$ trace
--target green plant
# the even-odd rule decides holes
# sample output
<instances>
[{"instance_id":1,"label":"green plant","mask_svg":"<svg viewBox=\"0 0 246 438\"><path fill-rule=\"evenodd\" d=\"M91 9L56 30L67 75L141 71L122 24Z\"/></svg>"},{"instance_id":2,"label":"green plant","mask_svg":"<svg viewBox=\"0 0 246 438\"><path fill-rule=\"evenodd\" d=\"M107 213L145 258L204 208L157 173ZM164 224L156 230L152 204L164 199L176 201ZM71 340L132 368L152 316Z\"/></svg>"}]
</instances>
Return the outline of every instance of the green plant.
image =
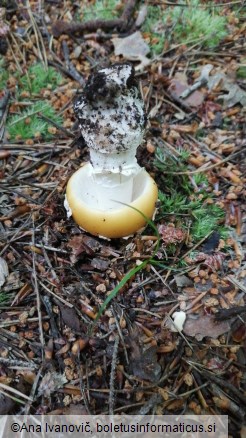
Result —
<instances>
[{"instance_id":1,"label":"green plant","mask_svg":"<svg viewBox=\"0 0 246 438\"><path fill-rule=\"evenodd\" d=\"M146 222L152 229L157 238L157 243L155 247L154 252L149 258L145 260L139 265L129 271L107 297L99 309L98 313L89 330L89 334L91 334L96 323L99 319L113 298L116 297L121 288L136 274L140 271L144 269L148 264L154 263L154 258L159 250L160 244L160 235L157 228L151 219L147 218L141 211L129 205L129 207L138 212L144 218ZM120 203L126 205L128 204Z\"/></svg>"},{"instance_id":2,"label":"green plant","mask_svg":"<svg viewBox=\"0 0 246 438\"><path fill-rule=\"evenodd\" d=\"M83 5L80 11L80 17L82 14L83 19L87 21L91 20L98 19L108 20L113 19L119 16L119 11L118 7L121 5L120 1L116 0L96 0L95 3L89 6Z\"/></svg>"},{"instance_id":3,"label":"green plant","mask_svg":"<svg viewBox=\"0 0 246 438\"><path fill-rule=\"evenodd\" d=\"M208 185L208 180L206 175L202 173L196 173L198 174L194 174L193 177L194 184L199 187L199 186L202 187L207 187Z\"/></svg>"},{"instance_id":4,"label":"green plant","mask_svg":"<svg viewBox=\"0 0 246 438\"><path fill-rule=\"evenodd\" d=\"M212 7L204 7L200 0L191 0L187 6L182 5L178 6L170 6L165 9L160 6L148 6L148 15L144 25L143 30L150 33L155 42L152 48L153 52L157 54L162 53L165 40L168 40L175 44L181 43L186 44L193 42L200 41L205 47L212 48L218 45L223 38L227 35L226 24L226 18L219 15L217 11Z\"/></svg>"},{"instance_id":5,"label":"green plant","mask_svg":"<svg viewBox=\"0 0 246 438\"><path fill-rule=\"evenodd\" d=\"M0 291L0 304L5 304L10 303L13 299L15 295L14 293L10 292L4 292Z\"/></svg>"},{"instance_id":6,"label":"green plant","mask_svg":"<svg viewBox=\"0 0 246 438\"><path fill-rule=\"evenodd\" d=\"M182 187L171 194L168 195L160 191L159 194L160 205L159 212L159 219L169 215L173 215L181 221L183 216L183 222L184 226L191 221L190 234L194 243L199 241L211 232L217 230L225 235L226 230L221 223L222 222L223 224L224 212L221 208L214 204L206 203L206 196L199 198L197 191L196 199L192 199L192 197L182 193ZM189 188L193 191L193 186Z\"/></svg>"},{"instance_id":7,"label":"green plant","mask_svg":"<svg viewBox=\"0 0 246 438\"><path fill-rule=\"evenodd\" d=\"M239 68L236 73L237 78L240 79L246 79L246 65L244 65L240 67ZM245 60L244 61L245 63Z\"/></svg>"},{"instance_id":8,"label":"green plant","mask_svg":"<svg viewBox=\"0 0 246 438\"><path fill-rule=\"evenodd\" d=\"M27 90L32 94L38 94L41 90L45 88L54 89L61 84L63 79L60 73L52 67L45 68L42 63L37 63L29 68L26 74L22 77L19 80L21 87Z\"/></svg>"},{"instance_id":9,"label":"green plant","mask_svg":"<svg viewBox=\"0 0 246 438\"><path fill-rule=\"evenodd\" d=\"M156 159L154 162L155 166L160 170L159 198L160 204L159 208L158 219L170 217L171 214L179 226L189 228L189 233L194 243L198 242L206 236L212 231L217 230L225 237L227 230L223 225L224 211L214 203L211 203L211 194L207 177L202 173L198 173L190 176L185 161L187 158L187 152L181 153L179 159L170 155L165 157L163 151L157 148L156 153Z\"/></svg>"},{"instance_id":10,"label":"green plant","mask_svg":"<svg viewBox=\"0 0 246 438\"><path fill-rule=\"evenodd\" d=\"M0 90L5 88L6 86L7 81L9 77L9 74L7 70L6 71L5 63L4 59L0 59Z\"/></svg>"},{"instance_id":11,"label":"green plant","mask_svg":"<svg viewBox=\"0 0 246 438\"><path fill-rule=\"evenodd\" d=\"M33 104L27 109L23 111L16 115L10 117L7 121L7 130L11 139L15 139L17 137L24 140L37 136L39 134L47 139L51 138L53 136L49 131L49 127L50 125L48 121L42 119L42 115L48 118L52 121L58 124L62 122L61 116L57 116L54 109L48 102L38 101Z\"/></svg>"},{"instance_id":12,"label":"green plant","mask_svg":"<svg viewBox=\"0 0 246 438\"><path fill-rule=\"evenodd\" d=\"M173 174L177 171L177 168L180 172L184 172L187 170L187 166L186 162L189 157L189 152L185 150L177 150L179 155L177 157L172 155L167 151L161 148L157 148L156 150L154 163L155 167L163 173L165 172L165 177L166 178L162 177L163 182L170 192L175 196L175 187L178 185L182 186L183 190L188 194L190 193L190 184L189 180L186 175L177 175ZM166 154L169 153L169 155Z\"/></svg>"},{"instance_id":13,"label":"green plant","mask_svg":"<svg viewBox=\"0 0 246 438\"><path fill-rule=\"evenodd\" d=\"M219 231L221 236L221 237L225 235L226 230L221 224L221 220L223 223L224 215L224 211L219 207L213 204L205 204L203 203L201 207L193 210L192 215L194 219L191 228L190 233L194 242L200 241L202 239L213 231Z\"/></svg>"}]
</instances>

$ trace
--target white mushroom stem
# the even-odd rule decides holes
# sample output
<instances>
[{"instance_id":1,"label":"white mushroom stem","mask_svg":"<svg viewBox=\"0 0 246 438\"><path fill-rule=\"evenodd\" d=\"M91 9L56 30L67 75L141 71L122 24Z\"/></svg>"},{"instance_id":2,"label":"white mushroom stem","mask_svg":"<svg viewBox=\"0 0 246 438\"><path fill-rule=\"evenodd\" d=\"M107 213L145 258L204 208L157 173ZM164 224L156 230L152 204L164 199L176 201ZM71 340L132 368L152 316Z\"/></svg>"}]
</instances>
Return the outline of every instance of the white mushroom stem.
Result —
<instances>
[{"instance_id":1,"label":"white mushroom stem","mask_svg":"<svg viewBox=\"0 0 246 438\"><path fill-rule=\"evenodd\" d=\"M96 173L91 165L91 191L93 202L93 206L102 210L117 209L121 207L120 202L129 204L132 200L133 188L133 176L125 176L124 174L116 173Z\"/></svg>"},{"instance_id":2,"label":"white mushroom stem","mask_svg":"<svg viewBox=\"0 0 246 438\"><path fill-rule=\"evenodd\" d=\"M90 151L90 161L93 167L95 174L104 173L121 174L125 176L132 176L138 173L140 169L140 167L137 162L135 154L136 154L136 150L132 148L118 153L103 153L99 151L92 149Z\"/></svg>"},{"instance_id":3,"label":"white mushroom stem","mask_svg":"<svg viewBox=\"0 0 246 438\"><path fill-rule=\"evenodd\" d=\"M136 160L136 150L142 141L144 133L146 119L144 109L144 105L135 83L133 67L128 64L116 64L109 68L100 70L89 78L82 95L77 100L74 107L75 112L79 120L83 137L90 150L91 176L91 186L92 198L95 207L104 210L118 208L116 201L131 203L133 195L133 179L142 170Z\"/></svg>"},{"instance_id":4,"label":"white mushroom stem","mask_svg":"<svg viewBox=\"0 0 246 438\"><path fill-rule=\"evenodd\" d=\"M97 207L103 210L110 208L119 208L119 202L117 206L116 200L119 200L124 203L129 203L132 201L133 187L133 178L142 170L137 162L134 151L130 150L116 154L101 153L92 149L90 152L90 159L92 166L91 172L92 178L92 189L96 195L94 198L98 200Z\"/></svg>"}]
</instances>

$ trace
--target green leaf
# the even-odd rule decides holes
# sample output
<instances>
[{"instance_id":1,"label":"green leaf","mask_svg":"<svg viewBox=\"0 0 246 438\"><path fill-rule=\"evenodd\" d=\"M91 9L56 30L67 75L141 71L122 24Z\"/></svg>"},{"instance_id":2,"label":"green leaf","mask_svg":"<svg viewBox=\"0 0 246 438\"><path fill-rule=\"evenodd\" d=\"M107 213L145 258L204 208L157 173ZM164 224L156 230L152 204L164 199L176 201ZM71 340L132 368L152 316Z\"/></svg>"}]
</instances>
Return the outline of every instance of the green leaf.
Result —
<instances>
[{"instance_id":1,"label":"green leaf","mask_svg":"<svg viewBox=\"0 0 246 438\"><path fill-rule=\"evenodd\" d=\"M59 124L63 123L62 122L62 118L56 114L54 109L48 102L44 101L37 101L26 109L19 114L9 117L7 121L7 130L9 134L11 139L15 139L17 136L24 140L26 139L33 138L38 131L45 139L52 138L52 136L48 131L49 123L41 118L40 119L39 113L47 117L51 120ZM26 119L30 119L29 121Z\"/></svg>"}]
</instances>

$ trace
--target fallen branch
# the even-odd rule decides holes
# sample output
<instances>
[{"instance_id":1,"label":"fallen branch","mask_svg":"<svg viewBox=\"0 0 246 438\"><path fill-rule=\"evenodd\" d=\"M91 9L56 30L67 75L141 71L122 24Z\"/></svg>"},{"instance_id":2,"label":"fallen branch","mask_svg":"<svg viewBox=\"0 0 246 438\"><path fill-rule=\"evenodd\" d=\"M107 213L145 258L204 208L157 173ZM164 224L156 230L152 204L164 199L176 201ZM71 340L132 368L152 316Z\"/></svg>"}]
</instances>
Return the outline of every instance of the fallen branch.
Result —
<instances>
[{"instance_id":1,"label":"fallen branch","mask_svg":"<svg viewBox=\"0 0 246 438\"><path fill-rule=\"evenodd\" d=\"M62 20L59 20L54 23L52 27L52 32L55 37L58 37L63 34L83 34L84 31L94 32L100 29L108 31L113 29L117 29L121 31L126 31L130 26L131 18L137 2L137 0L128 0L122 14L120 18L117 19L107 20L98 19L94 20L90 20L82 23L74 22L66 22Z\"/></svg>"}]
</instances>

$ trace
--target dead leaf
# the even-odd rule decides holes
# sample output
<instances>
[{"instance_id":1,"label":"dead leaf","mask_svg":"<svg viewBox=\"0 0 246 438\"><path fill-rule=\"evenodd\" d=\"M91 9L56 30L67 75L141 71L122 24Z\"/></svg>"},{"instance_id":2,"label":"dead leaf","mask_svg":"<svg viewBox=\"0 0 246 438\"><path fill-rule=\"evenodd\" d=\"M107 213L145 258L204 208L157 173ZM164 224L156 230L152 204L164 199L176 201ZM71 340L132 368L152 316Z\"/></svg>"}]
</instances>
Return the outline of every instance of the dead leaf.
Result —
<instances>
[{"instance_id":1,"label":"dead leaf","mask_svg":"<svg viewBox=\"0 0 246 438\"><path fill-rule=\"evenodd\" d=\"M222 96L224 100L224 105L228 108L229 108L239 103L244 107L246 106L246 92L242 89L236 84L234 82L234 84L228 81L224 81L224 89L229 92L228 93L227 95Z\"/></svg>"},{"instance_id":2,"label":"dead leaf","mask_svg":"<svg viewBox=\"0 0 246 438\"><path fill-rule=\"evenodd\" d=\"M10 212L6 218L11 220L19 217L23 215L24 215L32 210L31 206L26 204L22 205L20 205L16 207L13 211Z\"/></svg>"},{"instance_id":3,"label":"dead leaf","mask_svg":"<svg viewBox=\"0 0 246 438\"><path fill-rule=\"evenodd\" d=\"M62 374L61 374L54 372L48 372L43 378L40 383L38 393L39 396L50 397L51 393L52 393L63 387L66 382L67 384L67 380L66 377Z\"/></svg>"},{"instance_id":4,"label":"dead leaf","mask_svg":"<svg viewBox=\"0 0 246 438\"><path fill-rule=\"evenodd\" d=\"M148 119L152 119L155 118L158 113L160 108L161 108L162 104L163 104L162 101L161 101L157 103L150 111L148 115Z\"/></svg>"},{"instance_id":5,"label":"dead leaf","mask_svg":"<svg viewBox=\"0 0 246 438\"><path fill-rule=\"evenodd\" d=\"M27 384L33 385L37 376L35 375L37 374L30 370L26 370L24 369L22 370L17 370L17 372L16 374L21 376L23 377L23 381L29 383Z\"/></svg>"},{"instance_id":6,"label":"dead leaf","mask_svg":"<svg viewBox=\"0 0 246 438\"><path fill-rule=\"evenodd\" d=\"M10 273L2 290L4 292L8 292L13 290L18 289L23 286L23 282L20 279L20 273L17 271L15 272Z\"/></svg>"},{"instance_id":7,"label":"dead leaf","mask_svg":"<svg viewBox=\"0 0 246 438\"><path fill-rule=\"evenodd\" d=\"M73 309L75 308L70 308L66 306L59 304L60 310L61 310L62 318L65 324L73 330L77 332L81 331L80 330L80 322L75 310Z\"/></svg>"},{"instance_id":8,"label":"dead leaf","mask_svg":"<svg viewBox=\"0 0 246 438\"><path fill-rule=\"evenodd\" d=\"M207 369L212 370L222 370L224 366L225 361L217 357L213 357L207 362L206 367Z\"/></svg>"},{"instance_id":9,"label":"dead leaf","mask_svg":"<svg viewBox=\"0 0 246 438\"><path fill-rule=\"evenodd\" d=\"M185 335L195 337L199 341L206 337L210 337L215 339L219 336L229 331L230 329L230 324L226 321L216 322L213 315L203 315L195 319L188 317L186 320L183 331Z\"/></svg>"},{"instance_id":10,"label":"dead leaf","mask_svg":"<svg viewBox=\"0 0 246 438\"><path fill-rule=\"evenodd\" d=\"M176 275L175 274L174 279L178 288L186 287L188 286L192 286L193 284L193 283L190 278L185 275Z\"/></svg>"},{"instance_id":11,"label":"dead leaf","mask_svg":"<svg viewBox=\"0 0 246 438\"><path fill-rule=\"evenodd\" d=\"M239 103L243 106L246 106L246 92L235 83L232 79L227 76L224 72L218 71L215 74L211 75L210 74L213 68L212 64L206 64L203 68L199 77L196 82L201 81L206 81L208 89L211 90L220 86L220 89L228 92L228 94L221 95L220 98L222 98L224 102L225 107L229 108Z\"/></svg>"},{"instance_id":12,"label":"dead leaf","mask_svg":"<svg viewBox=\"0 0 246 438\"><path fill-rule=\"evenodd\" d=\"M130 363L131 371L133 375L141 379L151 381L156 381L160 377L161 371L161 367L157 361L157 347L151 347L145 350L137 343L137 341L131 339L130 344L131 344Z\"/></svg>"},{"instance_id":13,"label":"dead leaf","mask_svg":"<svg viewBox=\"0 0 246 438\"><path fill-rule=\"evenodd\" d=\"M176 399L178 400L174 400L169 403L166 407L167 410L169 411L181 409L184 405L184 399Z\"/></svg>"},{"instance_id":14,"label":"dead leaf","mask_svg":"<svg viewBox=\"0 0 246 438\"><path fill-rule=\"evenodd\" d=\"M9 272L7 263L1 256L0 258L0 287L4 284L6 279L9 275Z\"/></svg>"},{"instance_id":15,"label":"dead leaf","mask_svg":"<svg viewBox=\"0 0 246 438\"><path fill-rule=\"evenodd\" d=\"M171 81L168 91L174 99L179 99L181 100L181 94L189 88L186 75L180 73L176 73L174 77ZM197 90L190 92L189 96L183 99L182 100L185 104L191 107L197 108L198 107L203 103L205 97L204 93L201 92Z\"/></svg>"},{"instance_id":16,"label":"dead leaf","mask_svg":"<svg viewBox=\"0 0 246 438\"><path fill-rule=\"evenodd\" d=\"M203 252L198 252L193 254L191 258L190 256L185 257L185 261L189 264L191 265L198 262L202 265L209 267L211 271L215 271L221 269L223 265L223 262L226 256L225 254L219 251L217 253L211 254L207 254Z\"/></svg>"},{"instance_id":17,"label":"dead leaf","mask_svg":"<svg viewBox=\"0 0 246 438\"><path fill-rule=\"evenodd\" d=\"M78 235L74 236L68 241L67 246L72 249L72 254L70 257L72 263L74 263L77 261L78 257L81 253L85 253L89 255L93 255L101 248L101 244L94 238L81 234L82 235Z\"/></svg>"},{"instance_id":18,"label":"dead leaf","mask_svg":"<svg viewBox=\"0 0 246 438\"><path fill-rule=\"evenodd\" d=\"M244 323L240 325L233 331L232 336L232 340L233 338L234 342L240 343L241 342L245 339L246 339L246 324Z\"/></svg>"},{"instance_id":19,"label":"dead leaf","mask_svg":"<svg viewBox=\"0 0 246 438\"><path fill-rule=\"evenodd\" d=\"M93 267L94 268L100 270L100 271L104 271L108 269L110 262L108 260L104 260L100 258L97 257L92 259L91 264Z\"/></svg>"},{"instance_id":20,"label":"dead leaf","mask_svg":"<svg viewBox=\"0 0 246 438\"><path fill-rule=\"evenodd\" d=\"M220 233L216 231L214 231L204 243L202 247L202 252L209 254L211 253L218 248L219 243L220 239Z\"/></svg>"},{"instance_id":21,"label":"dead leaf","mask_svg":"<svg viewBox=\"0 0 246 438\"><path fill-rule=\"evenodd\" d=\"M194 134L197 132L198 126L197 122L192 122L192 123L187 125L175 124L169 125L169 128L173 130L177 133L177 132L182 133ZM199 165L200 167L200 162ZM191 164L193 164L192 162ZM189 161L190 163L190 160Z\"/></svg>"},{"instance_id":22,"label":"dead leaf","mask_svg":"<svg viewBox=\"0 0 246 438\"><path fill-rule=\"evenodd\" d=\"M60 356L67 353L70 349L70 344L68 341L64 346L59 349L55 354L56 356Z\"/></svg>"},{"instance_id":23,"label":"dead leaf","mask_svg":"<svg viewBox=\"0 0 246 438\"><path fill-rule=\"evenodd\" d=\"M13 408L15 407L15 402L11 398L4 395L5 394L0 394L0 415L5 415L10 413L13 412Z\"/></svg>"},{"instance_id":24,"label":"dead leaf","mask_svg":"<svg viewBox=\"0 0 246 438\"><path fill-rule=\"evenodd\" d=\"M150 52L150 48L143 38L141 32L138 31L125 38L111 38L114 45L114 51L116 56L122 55L126 60L136 61L140 61L140 64L134 70L139 70L150 64L151 60L145 56Z\"/></svg>"}]
</instances>

